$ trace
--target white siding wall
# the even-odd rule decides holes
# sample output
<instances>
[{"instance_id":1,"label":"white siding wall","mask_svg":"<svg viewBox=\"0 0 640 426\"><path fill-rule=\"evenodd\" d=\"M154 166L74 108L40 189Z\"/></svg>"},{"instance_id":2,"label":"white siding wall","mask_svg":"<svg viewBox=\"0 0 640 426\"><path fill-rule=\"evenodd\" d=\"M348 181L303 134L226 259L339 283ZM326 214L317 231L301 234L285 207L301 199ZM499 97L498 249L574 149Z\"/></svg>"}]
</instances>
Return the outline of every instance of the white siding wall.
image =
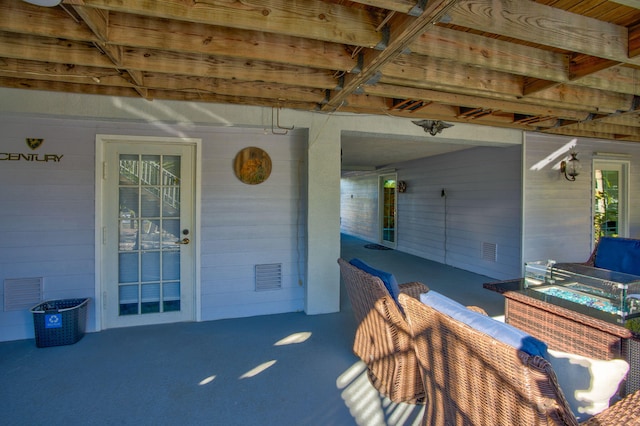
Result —
<instances>
[{"instance_id":1,"label":"white siding wall","mask_svg":"<svg viewBox=\"0 0 640 426\"><path fill-rule=\"evenodd\" d=\"M364 240L376 243L380 241L380 234L378 224L378 174L372 175L356 176L349 179L341 179L341 232L351 235L356 235Z\"/></svg>"},{"instance_id":2,"label":"white siding wall","mask_svg":"<svg viewBox=\"0 0 640 426\"><path fill-rule=\"evenodd\" d=\"M202 319L206 320L304 310L304 288L298 283L304 281L306 201L302 200L305 175L306 132L294 132L294 136L276 136L262 132L227 128L216 132L203 143L202 180ZM234 177L232 168L233 160L238 151L247 146L257 146L266 150L271 157L273 164L271 178L259 185L246 185ZM283 263L283 288L279 290L255 292L254 265L271 263Z\"/></svg>"},{"instance_id":3,"label":"white siding wall","mask_svg":"<svg viewBox=\"0 0 640 426\"><path fill-rule=\"evenodd\" d=\"M0 161L0 253L0 292L4 298L4 279L11 278L43 277L44 299L94 297L94 149L95 131L82 125L78 126L67 121L34 119L30 120L14 118L0 118L0 153L47 154L63 155L61 162L9 161ZM25 338L34 335L32 315L28 309L17 311L5 311L0 310L0 340L11 340ZM44 138L44 144L34 152L25 144L25 138ZM94 327L93 314L87 326Z\"/></svg>"},{"instance_id":4,"label":"white siding wall","mask_svg":"<svg viewBox=\"0 0 640 426\"><path fill-rule=\"evenodd\" d=\"M398 250L499 279L516 277L520 274L521 162L521 146L506 148L476 148L394 165L399 179L407 182L408 188L406 193L398 194L397 243ZM376 198L368 201L360 200L357 218L377 217L377 192L370 189L377 186L377 176L355 178L343 178L342 189L349 189L354 193L367 195ZM350 202L350 194L342 193L342 232L368 239L367 234L354 232L355 227L350 226L354 209ZM483 242L497 246L496 261L483 259ZM446 199L441 196L442 188L447 193ZM362 229L369 229L362 224Z\"/></svg>"},{"instance_id":5,"label":"white siding wall","mask_svg":"<svg viewBox=\"0 0 640 426\"><path fill-rule=\"evenodd\" d=\"M4 115L0 120L0 152L51 154L65 155L60 163L15 161L0 161L0 302L4 297L2 284L6 278L44 277L44 299L95 297L94 223L95 134L119 134L202 138L201 263L201 315L203 320L303 310L304 289L298 283L304 276L306 213L306 131L292 132L286 136L275 136L262 130L190 125L137 124L118 121L72 120ZM233 174L233 159L238 151L247 146L257 146L266 150L272 158L273 168L271 177L261 185L244 185ZM0 312L0 341L33 337L32 316L28 310ZM279 290L256 292L254 288L254 264L283 263L283 288ZM43 147L31 152L24 140L30 137L44 138ZM95 329L95 302L91 303L89 311L88 332Z\"/></svg>"},{"instance_id":6,"label":"white siding wall","mask_svg":"<svg viewBox=\"0 0 640 426\"><path fill-rule=\"evenodd\" d=\"M530 133L526 135L524 173L525 178L523 232L523 261L554 259L561 262L581 262L587 260L592 250L592 182L593 178L592 161L594 152L609 152L629 154L630 168L630 198L629 237L640 238L640 201L638 195L640 184L640 173L637 166L640 156L640 145L632 143L605 141L595 139L579 138L575 149L583 169L575 182L567 181L559 170L559 164L568 154L568 146L571 145L572 137L559 136Z\"/></svg>"}]
</instances>

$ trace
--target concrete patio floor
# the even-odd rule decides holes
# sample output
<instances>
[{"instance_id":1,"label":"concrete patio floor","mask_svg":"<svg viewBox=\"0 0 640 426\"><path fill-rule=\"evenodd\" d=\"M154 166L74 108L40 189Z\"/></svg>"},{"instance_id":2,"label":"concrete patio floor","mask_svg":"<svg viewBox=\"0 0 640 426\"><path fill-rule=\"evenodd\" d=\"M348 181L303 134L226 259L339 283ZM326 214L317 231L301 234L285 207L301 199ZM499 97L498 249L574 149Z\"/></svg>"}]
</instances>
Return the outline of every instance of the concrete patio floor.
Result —
<instances>
[{"instance_id":1,"label":"concrete patio floor","mask_svg":"<svg viewBox=\"0 0 640 426\"><path fill-rule=\"evenodd\" d=\"M356 325L343 288L341 313L307 316L303 312L236 319L115 329L86 334L83 339L74 345L37 349L33 339L0 343L0 410L3 425L250 425L418 425L422 414L419 406L392 403L377 393L368 382L363 364L352 354L351 347ZM394 273L399 282L422 281L430 287L463 303L481 306L491 315L502 315L504 304L503 297L481 287L489 278L391 250L371 250L364 248L365 241L342 235L342 258L359 257L371 264Z\"/></svg>"}]
</instances>

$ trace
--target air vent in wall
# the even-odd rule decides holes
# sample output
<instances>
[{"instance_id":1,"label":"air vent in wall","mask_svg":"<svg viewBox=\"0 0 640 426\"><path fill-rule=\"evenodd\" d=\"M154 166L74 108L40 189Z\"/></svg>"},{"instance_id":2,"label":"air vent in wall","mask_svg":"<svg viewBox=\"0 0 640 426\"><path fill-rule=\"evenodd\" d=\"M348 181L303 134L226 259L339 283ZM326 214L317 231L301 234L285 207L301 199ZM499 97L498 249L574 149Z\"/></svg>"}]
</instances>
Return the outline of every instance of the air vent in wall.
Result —
<instances>
[{"instance_id":1,"label":"air vent in wall","mask_svg":"<svg viewBox=\"0 0 640 426\"><path fill-rule=\"evenodd\" d=\"M482 245L482 259L487 261L496 262L497 260L497 246L495 243L491 243L483 242Z\"/></svg>"},{"instance_id":2,"label":"air vent in wall","mask_svg":"<svg viewBox=\"0 0 640 426\"><path fill-rule=\"evenodd\" d=\"M256 291L273 290L282 288L282 263L276 264L265 264L255 265L255 285Z\"/></svg>"},{"instance_id":3,"label":"air vent in wall","mask_svg":"<svg viewBox=\"0 0 640 426\"><path fill-rule=\"evenodd\" d=\"M38 277L34 278L6 279L4 281L4 311L14 311L26 309L29 309L36 305L42 301L42 285L43 281L42 277Z\"/></svg>"}]
</instances>

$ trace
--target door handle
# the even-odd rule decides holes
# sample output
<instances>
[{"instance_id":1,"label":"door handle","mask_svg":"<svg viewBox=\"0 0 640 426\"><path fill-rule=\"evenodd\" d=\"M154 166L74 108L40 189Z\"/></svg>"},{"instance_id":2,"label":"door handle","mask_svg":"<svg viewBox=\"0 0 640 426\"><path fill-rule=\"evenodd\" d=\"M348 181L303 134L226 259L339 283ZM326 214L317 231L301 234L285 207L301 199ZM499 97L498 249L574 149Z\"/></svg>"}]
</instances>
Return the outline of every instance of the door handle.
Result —
<instances>
[{"instance_id":1,"label":"door handle","mask_svg":"<svg viewBox=\"0 0 640 426\"><path fill-rule=\"evenodd\" d=\"M186 237L181 240L175 242L175 244L184 245L186 245L190 243L190 240Z\"/></svg>"}]
</instances>

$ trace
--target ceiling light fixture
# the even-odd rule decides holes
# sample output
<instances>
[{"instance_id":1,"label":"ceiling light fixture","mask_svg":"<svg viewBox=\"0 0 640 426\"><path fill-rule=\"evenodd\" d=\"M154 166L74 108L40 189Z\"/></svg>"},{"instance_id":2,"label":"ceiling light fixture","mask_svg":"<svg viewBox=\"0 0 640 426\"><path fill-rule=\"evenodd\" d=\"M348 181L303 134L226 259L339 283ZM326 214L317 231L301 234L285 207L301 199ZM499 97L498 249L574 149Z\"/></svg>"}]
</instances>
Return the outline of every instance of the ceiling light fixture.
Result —
<instances>
[{"instance_id":1,"label":"ceiling light fixture","mask_svg":"<svg viewBox=\"0 0 640 426\"><path fill-rule=\"evenodd\" d=\"M448 128L453 126L453 124L446 123L442 121L436 120L420 120L411 122L421 127L423 127L424 131L434 136L439 133L441 133L443 129Z\"/></svg>"},{"instance_id":2,"label":"ceiling light fixture","mask_svg":"<svg viewBox=\"0 0 640 426\"><path fill-rule=\"evenodd\" d=\"M25 2L39 6L50 7L54 7L60 4L62 0L22 0L25 1Z\"/></svg>"}]
</instances>

